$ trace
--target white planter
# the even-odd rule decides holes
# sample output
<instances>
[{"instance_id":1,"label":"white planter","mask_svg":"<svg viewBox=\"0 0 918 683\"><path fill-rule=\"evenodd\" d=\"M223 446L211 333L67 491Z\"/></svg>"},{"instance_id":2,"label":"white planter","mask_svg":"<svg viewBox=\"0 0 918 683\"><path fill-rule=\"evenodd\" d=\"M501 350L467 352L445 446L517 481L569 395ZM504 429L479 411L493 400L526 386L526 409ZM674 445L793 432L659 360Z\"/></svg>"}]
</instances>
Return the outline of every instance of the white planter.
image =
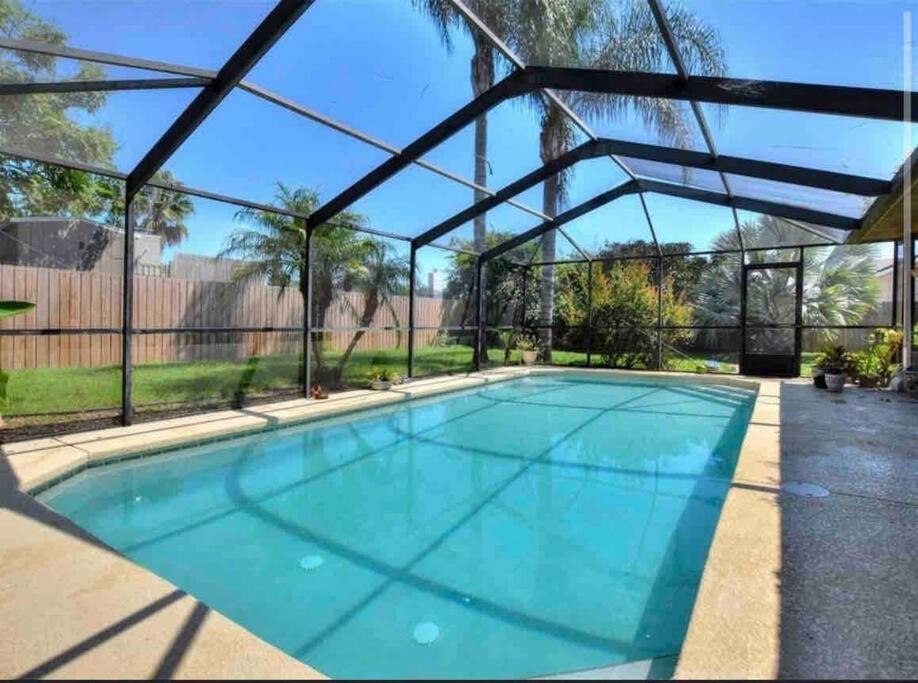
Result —
<instances>
[{"instance_id":1,"label":"white planter","mask_svg":"<svg viewBox=\"0 0 918 683\"><path fill-rule=\"evenodd\" d=\"M844 387L846 377L844 373L825 373L825 379L828 391L836 393L842 392Z\"/></svg>"},{"instance_id":2,"label":"white planter","mask_svg":"<svg viewBox=\"0 0 918 683\"><path fill-rule=\"evenodd\" d=\"M378 391L383 391L391 389L392 385L392 381L377 380L371 381L371 389Z\"/></svg>"},{"instance_id":3,"label":"white planter","mask_svg":"<svg viewBox=\"0 0 918 683\"><path fill-rule=\"evenodd\" d=\"M521 352L522 358L524 365L531 366L536 362L537 356L537 351L533 350L530 350Z\"/></svg>"}]
</instances>

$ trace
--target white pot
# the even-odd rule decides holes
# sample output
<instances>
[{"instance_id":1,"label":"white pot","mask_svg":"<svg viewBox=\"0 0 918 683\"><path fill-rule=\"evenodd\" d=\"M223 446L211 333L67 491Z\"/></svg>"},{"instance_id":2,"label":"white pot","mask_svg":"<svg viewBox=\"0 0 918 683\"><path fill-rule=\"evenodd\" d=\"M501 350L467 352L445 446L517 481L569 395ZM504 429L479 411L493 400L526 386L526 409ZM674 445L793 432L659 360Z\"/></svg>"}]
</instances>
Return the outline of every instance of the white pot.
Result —
<instances>
[{"instance_id":1,"label":"white pot","mask_svg":"<svg viewBox=\"0 0 918 683\"><path fill-rule=\"evenodd\" d=\"M844 387L846 377L844 373L827 373L825 375L825 379L828 391L836 393L842 392Z\"/></svg>"},{"instance_id":2,"label":"white pot","mask_svg":"<svg viewBox=\"0 0 918 683\"><path fill-rule=\"evenodd\" d=\"M378 391L382 391L391 389L392 385L391 381L378 380L374 380L371 384L371 389Z\"/></svg>"},{"instance_id":3,"label":"white pot","mask_svg":"<svg viewBox=\"0 0 918 683\"><path fill-rule=\"evenodd\" d=\"M523 363L528 366L534 365L537 358L537 351L533 350L525 350L521 352Z\"/></svg>"}]
</instances>

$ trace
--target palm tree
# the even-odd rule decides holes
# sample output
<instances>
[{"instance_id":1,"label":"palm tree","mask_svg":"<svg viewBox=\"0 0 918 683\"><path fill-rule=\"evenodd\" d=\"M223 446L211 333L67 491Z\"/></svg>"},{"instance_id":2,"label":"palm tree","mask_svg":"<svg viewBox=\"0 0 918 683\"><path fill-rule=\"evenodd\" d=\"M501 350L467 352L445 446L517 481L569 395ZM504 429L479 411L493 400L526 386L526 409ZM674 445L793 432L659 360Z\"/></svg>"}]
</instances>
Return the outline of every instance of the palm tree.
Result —
<instances>
[{"instance_id":1,"label":"palm tree","mask_svg":"<svg viewBox=\"0 0 918 683\"><path fill-rule=\"evenodd\" d=\"M473 96L477 97L493 86L499 66L497 52L488 38L468 23L450 0L412 0L414 4L431 18L438 30L442 41L448 50L452 49L452 30L457 27L469 32L475 50L470 63L470 78ZM465 5L499 35L504 36L512 32L517 12L517 0L463 0ZM487 187L488 163L488 135L487 114L483 114L475 120L474 145L474 183L480 187ZM474 218L474 250L480 254L484 249L486 230L486 215ZM474 189L474 203L484 200L486 194L479 189Z\"/></svg>"},{"instance_id":2,"label":"palm tree","mask_svg":"<svg viewBox=\"0 0 918 683\"><path fill-rule=\"evenodd\" d=\"M841 245L805 249L803 266L803 319L805 324L816 326L847 326L859 324L879 306L880 294L872 245ZM696 289L689 297L696 303L694 325L736 325L739 317L742 270L739 254L720 254L703 272ZM742 242L750 249L792 244L819 243L810 233L784 219L763 215L755 220L741 224ZM765 271L762 277L750 281L747 301L769 308L769 316L776 319L791 319L794 313L783 309L794 302L789 272ZM730 230L715 238L713 249L718 251L739 249L737 232ZM746 251L746 257L750 263L773 262L782 258L781 252L767 251ZM820 344L831 340L833 331L825 329L812 330Z\"/></svg>"},{"instance_id":3,"label":"palm tree","mask_svg":"<svg viewBox=\"0 0 918 683\"><path fill-rule=\"evenodd\" d=\"M188 236L188 229L185 221L195 210L194 205L189 196L178 191L165 190L152 186L147 186L134 199L134 215L137 228L160 236L167 247L177 245ZM154 176L153 180L170 185L178 185L177 180L170 171L159 171Z\"/></svg>"},{"instance_id":4,"label":"palm tree","mask_svg":"<svg viewBox=\"0 0 918 683\"><path fill-rule=\"evenodd\" d=\"M511 42L525 63L627 71L662 72L669 70L669 57L647 2L626 0L613 5L597 0L529 0L521 3ZM639 115L647 127L653 129L662 143L686 148L692 141L692 129L687 111L672 100L569 91L564 96L565 103L578 115L590 122L618 119L632 111ZM688 70L694 74L718 76L725 72L724 55L717 32L683 7L667 9L668 19ZM546 97L536 96L531 99L541 112L540 156L544 164L573 148L576 132L573 122L555 102ZM543 213L554 217L566 200L566 191L573 169L547 179L543 185ZM543 266L540 290L540 325L552 324L554 304L554 265ZM556 258L555 230L543 234L541 242L542 259L550 263ZM550 360L551 328L542 327L542 341Z\"/></svg>"},{"instance_id":5,"label":"palm tree","mask_svg":"<svg viewBox=\"0 0 918 683\"><path fill-rule=\"evenodd\" d=\"M395 319L398 338L397 345L401 347L401 329L398 323L398 314L393 304L391 296L396 293L403 294L409 274L409 265L406 259L390 253L390 249L385 242L365 239L361 249L365 254L360 267L351 274L351 287L363 293L364 302L362 311L358 314L356 310L352 310L357 322L358 329L354 334L339 361L336 377L339 378L356 346L365 333L365 328L370 327L380 307L385 307Z\"/></svg>"},{"instance_id":6,"label":"palm tree","mask_svg":"<svg viewBox=\"0 0 918 683\"><path fill-rule=\"evenodd\" d=\"M312 236L312 328L320 330L312 347L318 376L329 375L320 381L338 382L348 359L365 331L357 330L335 368L330 369L325 366L323 351L324 331L327 313L336 299L336 293L349 290L358 290L364 293L362 308L358 310L347 297L339 297L340 302L353 316L356 327L369 327L380 306L387 306L397 319L389 297L407 276L407 266L402 259L393 258L385 244L344 226L351 225L360 226L365 222L363 216L349 211L336 215L335 224L318 225ZM281 294L290 286L297 286L305 302L307 294L307 266L305 258L306 220L274 213L247 208L236 213L236 219L253 228L234 231L228 238L225 247L218 256L222 258L232 257L244 260L233 276L240 280L258 277L280 288ZM318 194L309 188L292 188L278 182L275 200L278 206L307 216L320 205Z\"/></svg>"}]
</instances>

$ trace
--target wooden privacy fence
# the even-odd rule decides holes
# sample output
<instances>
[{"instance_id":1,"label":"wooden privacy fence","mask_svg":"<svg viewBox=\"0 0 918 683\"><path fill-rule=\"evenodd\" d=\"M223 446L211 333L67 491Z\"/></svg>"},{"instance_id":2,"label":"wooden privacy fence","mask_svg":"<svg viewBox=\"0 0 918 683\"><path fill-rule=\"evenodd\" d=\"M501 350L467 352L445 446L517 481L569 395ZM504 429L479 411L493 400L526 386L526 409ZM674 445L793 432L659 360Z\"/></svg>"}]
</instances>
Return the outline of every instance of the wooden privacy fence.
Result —
<instances>
[{"instance_id":1,"label":"wooden privacy fence","mask_svg":"<svg viewBox=\"0 0 918 683\"><path fill-rule=\"evenodd\" d=\"M297 289L283 290L256 282L215 282L152 276L134 276L134 329L255 327L303 328L303 300ZM0 329L42 330L119 329L121 325L122 284L120 275L0 264L0 298L32 301L37 307L28 314L0 321ZM270 353L299 353L303 343L300 332L218 333L166 332L134 335L134 363L185 361L201 359L229 360ZM100 367L121 363L121 335L102 332L95 334L0 336L0 368L9 369L60 367ZM395 329L367 331L359 341L356 350L407 348L408 296L391 297L396 316L385 306L379 306L370 328L401 327L401 335ZM351 342L357 322L353 311L362 312L365 301L361 292L343 292L337 296L325 317L323 340L326 350L341 351ZM452 325L463 302L426 297L416 297L416 327ZM437 330L417 330L415 343L426 346L436 337Z\"/></svg>"}]
</instances>

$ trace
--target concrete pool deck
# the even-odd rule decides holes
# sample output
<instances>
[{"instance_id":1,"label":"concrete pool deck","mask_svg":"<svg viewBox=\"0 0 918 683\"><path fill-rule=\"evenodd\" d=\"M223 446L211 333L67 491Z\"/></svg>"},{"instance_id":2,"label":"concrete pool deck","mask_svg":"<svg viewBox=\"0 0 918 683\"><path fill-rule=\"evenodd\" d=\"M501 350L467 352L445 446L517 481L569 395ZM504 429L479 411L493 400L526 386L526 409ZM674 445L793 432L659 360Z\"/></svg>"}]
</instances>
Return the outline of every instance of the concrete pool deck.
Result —
<instances>
[{"instance_id":1,"label":"concrete pool deck","mask_svg":"<svg viewBox=\"0 0 918 683\"><path fill-rule=\"evenodd\" d=\"M683 678L739 677L918 676L918 632L911 617L918 606L916 555L918 544L918 401L850 388L841 396L815 390L809 383L649 372L639 374L759 386L758 397L709 556L676 676ZM5 445L0 458L0 677L235 678L318 678L322 674L291 658L153 574L126 559L28 495L91 465L213 440L510 379L534 372L564 372L563 368L506 368L477 374L419 380L389 392L349 391L320 402L304 399ZM825 498L805 498L781 492L791 482L815 484L831 492ZM589 370L633 376L633 372Z\"/></svg>"}]
</instances>

